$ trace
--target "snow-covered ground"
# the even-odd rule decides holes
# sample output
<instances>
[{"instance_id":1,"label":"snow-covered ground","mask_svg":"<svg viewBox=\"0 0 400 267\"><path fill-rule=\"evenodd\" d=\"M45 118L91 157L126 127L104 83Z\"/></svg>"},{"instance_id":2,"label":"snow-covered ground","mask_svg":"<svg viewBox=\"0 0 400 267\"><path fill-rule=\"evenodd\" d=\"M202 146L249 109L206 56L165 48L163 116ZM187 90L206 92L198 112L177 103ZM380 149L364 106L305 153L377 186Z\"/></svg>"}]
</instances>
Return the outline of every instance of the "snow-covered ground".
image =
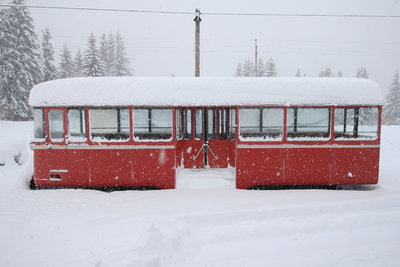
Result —
<instances>
[{"instance_id":1,"label":"snow-covered ground","mask_svg":"<svg viewBox=\"0 0 400 267\"><path fill-rule=\"evenodd\" d=\"M335 190L325 190L321 189L252 191L234 189L233 171L229 169L200 171L181 170L178 174L176 190L152 191L124 191L108 193L89 190L28 190L27 183L32 171L32 154L29 150L28 143L32 130L32 122L0 122L0 166L0 200L0 266L207 266L400 266L400 127L383 127L380 180L377 186L362 186L355 189ZM14 156L20 154L21 167L15 162Z\"/></svg>"}]
</instances>

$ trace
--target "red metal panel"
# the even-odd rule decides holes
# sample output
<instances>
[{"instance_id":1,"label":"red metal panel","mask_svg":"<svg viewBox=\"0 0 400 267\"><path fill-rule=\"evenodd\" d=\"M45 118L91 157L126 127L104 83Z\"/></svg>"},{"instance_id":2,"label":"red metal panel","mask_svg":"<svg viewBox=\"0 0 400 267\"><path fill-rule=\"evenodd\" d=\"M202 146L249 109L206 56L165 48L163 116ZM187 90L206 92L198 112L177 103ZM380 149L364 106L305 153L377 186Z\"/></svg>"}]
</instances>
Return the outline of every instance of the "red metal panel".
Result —
<instances>
[{"instance_id":1,"label":"red metal panel","mask_svg":"<svg viewBox=\"0 0 400 267\"><path fill-rule=\"evenodd\" d=\"M379 148L343 148L339 149L334 149L333 152L332 184L375 184L378 182L379 162Z\"/></svg>"},{"instance_id":2,"label":"red metal panel","mask_svg":"<svg viewBox=\"0 0 400 267\"><path fill-rule=\"evenodd\" d=\"M240 189L248 188L259 185L275 185L283 183L283 163L284 149L266 149L262 148L260 149L237 149L236 157L236 187Z\"/></svg>"}]
</instances>

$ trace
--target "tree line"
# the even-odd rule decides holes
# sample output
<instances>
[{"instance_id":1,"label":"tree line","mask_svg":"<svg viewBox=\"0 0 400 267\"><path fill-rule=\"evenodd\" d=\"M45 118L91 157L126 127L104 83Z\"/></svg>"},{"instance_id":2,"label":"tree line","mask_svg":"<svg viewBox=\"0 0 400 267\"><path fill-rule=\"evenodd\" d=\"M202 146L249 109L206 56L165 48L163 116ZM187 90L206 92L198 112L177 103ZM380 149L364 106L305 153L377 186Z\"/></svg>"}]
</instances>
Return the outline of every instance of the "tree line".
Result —
<instances>
[{"instance_id":1,"label":"tree line","mask_svg":"<svg viewBox=\"0 0 400 267\"><path fill-rule=\"evenodd\" d=\"M40 37L36 34L31 15L25 6L25 0L14 0L10 3L16 6L0 9L0 120L25 120L32 119L32 111L28 104L29 94L32 87L38 83L60 78L92 76L130 76L133 72L130 67L130 61L126 54L124 41L120 33L101 34L99 44L96 37L92 32L88 38L86 48L82 53L78 48L73 58L70 49L65 45L61 52L58 67L55 62L55 52L51 41L52 37L49 29L43 30Z\"/></svg>"},{"instance_id":2,"label":"tree line","mask_svg":"<svg viewBox=\"0 0 400 267\"><path fill-rule=\"evenodd\" d=\"M385 104L383 108L383 123L389 125L400 125L400 83L399 72L396 72L391 85L385 99ZM273 58L269 58L265 65L262 58L259 58L257 64L257 69L255 63L248 59L238 63L235 72L234 76L239 77L278 77L277 66ZM334 73L330 67L326 67L319 72L318 77L343 77L342 72ZM359 67L355 75L356 78L360 78L369 79L369 74L366 67ZM304 72L303 74L299 68L294 77L302 77L307 76Z\"/></svg>"}]
</instances>

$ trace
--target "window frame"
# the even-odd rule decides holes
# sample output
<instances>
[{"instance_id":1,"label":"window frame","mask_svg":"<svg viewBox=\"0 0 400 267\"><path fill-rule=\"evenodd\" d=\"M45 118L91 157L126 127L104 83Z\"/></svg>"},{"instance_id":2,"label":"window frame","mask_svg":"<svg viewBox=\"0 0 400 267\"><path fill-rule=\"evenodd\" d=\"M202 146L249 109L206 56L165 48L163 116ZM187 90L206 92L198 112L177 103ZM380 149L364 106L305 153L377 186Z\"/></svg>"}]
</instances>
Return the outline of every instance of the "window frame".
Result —
<instances>
[{"instance_id":1,"label":"window frame","mask_svg":"<svg viewBox=\"0 0 400 267\"><path fill-rule=\"evenodd\" d=\"M238 136L240 141L245 142L282 142L286 136L284 136L285 130L285 108L280 106L270 106L262 107L258 106L256 107L239 107L238 112L239 123L235 122L238 124ZM241 130L242 129L241 125L242 125L240 117L240 111L245 109L258 110L258 125L256 126L258 130L258 136L250 137L243 137ZM264 110L270 110L268 109L276 110L280 110L281 114L281 124L280 128L281 130L278 135L275 139L274 136L264 130L269 129L263 126L263 122Z\"/></svg>"},{"instance_id":2,"label":"window frame","mask_svg":"<svg viewBox=\"0 0 400 267\"><path fill-rule=\"evenodd\" d=\"M285 137L287 141L329 141L332 137L332 106L291 106L286 109L286 135ZM302 133L302 132L298 133L297 132L298 136L294 135L290 137L290 134L296 134L298 126L298 109L326 109L328 112L328 123L325 128L328 130L327 134L322 136L314 136L309 132ZM293 129L293 133L289 132L289 115L290 109L294 109L293 122L294 122Z\"/></svg>"},{"instance_id":3,"label":"window frame","mask_svg":"<svg viewBox=\"0 0 400 267\"><path fill-rule=\"evenodd\" d=\"M131 126L130 113L130 109L127 107L97 107L95 108L90 108L88 111L88 127L89 133L86 134L90 136L89 137L90 141L94 143L120 143L129 142L131 139L131 132L130 130ZM128 112L128 116L127 120L128 124L128 137L125 139L114 139L116 138L110 139L106 138L102 139L96 139L101 137L99 136L93 137L92 128L92 118L91 120L92 115L91 112L96 110L115 110L117 111L117 132L115 133L110 133L110 135L117 134L122 134L118 132L118 130L122 129L121 125L121 121L120 119L121 117L120 112L121 110L125 110Z\"/></svg>"},{"instance_id":4,"label":"window frame","mask_svg":"<svg viewBox=\"0 0 400 267\"><path fill-rule=\"evenodd\" d=\"M43 108L34 108L34 130L33 141L36 142L43 142L45 141L47 136L46 131L46 119L45 112ZM37 137L35 136L36 132L36 126L37 126L35 118L35 113L36 111L40 111L41 113L41 127L42 131L41 132L43 133L43 137Z\"/></svg>"},{"instance_id":5,"label":"window frame","mask_svg":"<svg viewBox=\"0 0 400 267\"><path fill-rule=\"evenodd\" d=\"M374 141L379 139L380 132L379 128L380 120L380 111L378 106L339 106L335 108L334 115L333 136L335 141ZM360 125L360 109L376 109L376 135L370 138L366 136L361 136L360 138L360 133L359 129ZM345 114L347 114L348 110L354 110L354 128L351 136L346 135L345 131L347 123L347 117L344 117L344 126L342 131L337 134L335 130L336 123L337 121L336 117L336 113L338 109L343 109Z\"/></svg>"},{"instance_id":6,"label":"window frame","mask_svg":"<svg viewBox=\"0 0 400 267\"><path fill-rule=\"evenodd\" d=\"M63 143L65 140L65 124L64 126L65 121L64 114L64 110L60 108L49 109L47 115L49 127L48 130L49 130L49 134L48 134L50 142L55 143ZM51 113L54 112L58 112L56 111L61 112L62 128L62 137L60 138L53 138L52 136L52 132L51 127L52 129L52 124Z\"/></svg>"},{"instance_id":7,"label":"window frame","mask_svg":"<svg viewBox=\"0 0 400 267\"><path fill-rule=\"evenodd\" d=\"M67 111L67 126L68 142L77 143L83 143L87 142L88 138L87 128L87 124L86 117L87 119L86 113L87 113L85 108L78 108L72 107L74 108L68 108ZM83 133L82 133L84 138L82 140L72 139L71 140L70 125L70 121L69 112L72 110L78 110L80 113L80 127L82 131L83 129Z\"/></svg>"},{"instance_id":8,"label":"window frame","mask_svg":"<svg viewBox=\"0 0 400 267\"><path fill-rule=\"evenodd\" d=\"M169 142L173 140L174 136L174 123L173 121L174 117L173 112L173 108L171 107L134 107L131 112L132 118L132 137L135 142ZM148 122L147 130L148 129L152 130L151 129L153 128L151 124L153 115L152 117L151 111L154 110L166 110L170 111L170 135L168 139L143 139L139 136L135 135L135 110L147 110ZM179 110L181 109L177 109L175 110ZM176 124L175 127L176 129Z\"/></svg>"}]
</instances>

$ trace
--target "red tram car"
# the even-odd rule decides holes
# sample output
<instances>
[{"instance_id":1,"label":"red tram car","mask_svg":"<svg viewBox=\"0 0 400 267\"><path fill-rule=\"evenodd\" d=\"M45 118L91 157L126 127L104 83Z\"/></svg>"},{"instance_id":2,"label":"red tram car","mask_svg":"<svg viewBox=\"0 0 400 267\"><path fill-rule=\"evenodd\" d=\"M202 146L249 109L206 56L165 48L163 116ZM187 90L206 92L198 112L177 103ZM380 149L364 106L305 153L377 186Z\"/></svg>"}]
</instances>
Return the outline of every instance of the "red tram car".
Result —
<instances>
[{"instance_id":1,"label":"red tram car","mask_svg":"<svg viewBox=\"0 0 400 267\"><path fill-rule=\"evenodd\" d=\"M34 110L34 137L32 144L34 155L34 184L40 188L153 187L164 189L175 189L176 169L181 168L235 168L237 188L243 189L264 185L319 185L376 184L378 180L382 100L380 88L375 82L362 79L334 78L149 78L116 77L112 78L76 78L51 81L37 85L31 90L30 103Z\"/></svg>"}]
</instances>

